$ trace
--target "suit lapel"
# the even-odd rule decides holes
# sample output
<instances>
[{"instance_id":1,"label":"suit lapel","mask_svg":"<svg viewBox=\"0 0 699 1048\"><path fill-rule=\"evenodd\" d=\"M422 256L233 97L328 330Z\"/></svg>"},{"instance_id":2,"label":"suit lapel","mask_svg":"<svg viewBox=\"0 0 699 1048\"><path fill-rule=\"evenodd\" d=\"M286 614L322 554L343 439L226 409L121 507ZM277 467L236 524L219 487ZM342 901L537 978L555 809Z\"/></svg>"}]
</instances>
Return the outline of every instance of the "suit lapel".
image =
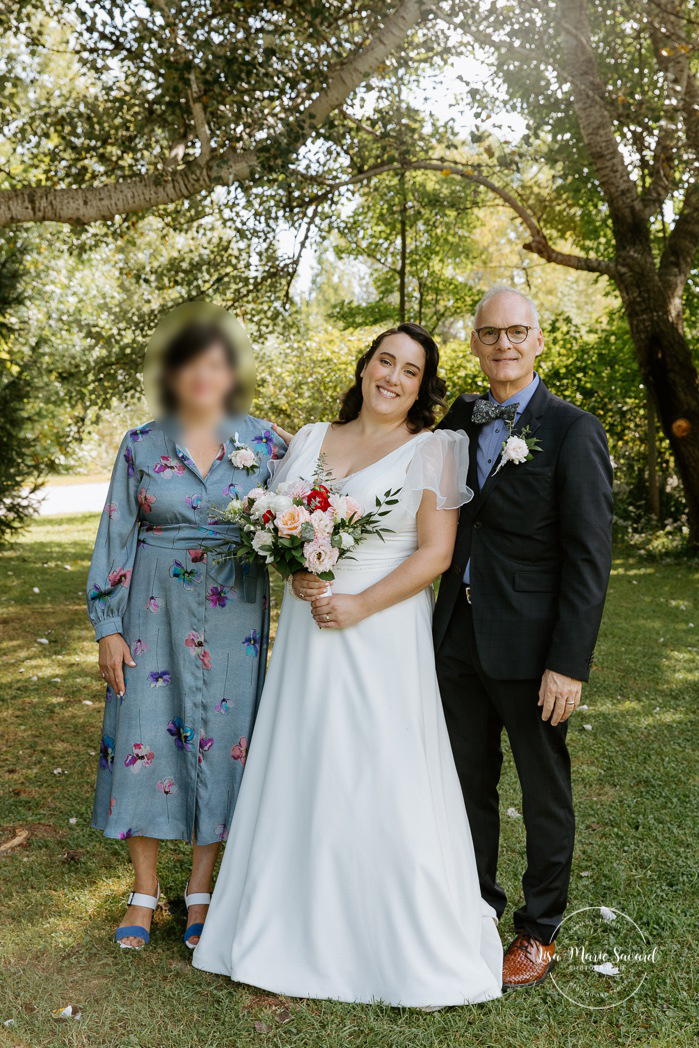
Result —
<instances>
[{"instance_id":1,"label":"suit lapel","mask_svg":"<svg viewBox=\"0 0 699 1048\"><path fill-rule=\"evenodd\" d=\"M534 436L541 425L541 419L550 398L550 394L542 379L539 384L528 405L512 429L512 435L521 434L524 429L528 427L529 431L528 436ZM477 495L469 505L470 510L474 512L478 509L496 486L501 482L503 477L508 471L506 467L498 471L501 456L499 454L482 488L474 487ZM475 437L471 437L472 445L477 447L478 436L477 431ZM471 424L472 431L480 428ZM474 409L471 405L469 419Z\"/></svg>"},{"instance_id":2,"label":"suit lapel","mask_svg":"<svg viewBox=\"0 0 699 1048\"><path fill-rule=\"evenodd\" d=\"M478 477L477 458L477 452L480 427L476 425L472 422L472 417L475 404L478 399L483 399L487 398L487 394L483 394L476 398L467 405L465 423L464 428L469 438L469 446L470 450L467 480L468 486L475 492L477 497L480 490Z\"/></svg>"}]
</instances>

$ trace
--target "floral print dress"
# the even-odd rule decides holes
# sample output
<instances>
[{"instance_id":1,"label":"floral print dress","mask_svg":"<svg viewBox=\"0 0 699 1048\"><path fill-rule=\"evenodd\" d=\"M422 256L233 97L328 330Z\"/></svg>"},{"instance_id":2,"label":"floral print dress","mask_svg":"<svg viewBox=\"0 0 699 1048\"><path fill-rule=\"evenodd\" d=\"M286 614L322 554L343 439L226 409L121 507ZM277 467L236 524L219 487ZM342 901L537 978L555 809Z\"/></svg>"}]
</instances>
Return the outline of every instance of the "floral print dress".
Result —
<instances>
[{"instance_id":1,"label":"floral print dress","mask_svg":"<svg viewBox=\"0 0 699 1048\"><path fill-rule=\"evenodd\" d=\"M266 572L215 558L216 544L235 537L235 525L216 522L217 510L269 479L268 463L286 449L267 423L247 416L227 420L219 452L205 478L180 445L173 421L152 422L126 433L118 454L88 576L88 611L97 638L120 632L130 648L136 668L124 665L125 691L121 699L107 687L92 825L114 839L138 836L192 841L204 845L226 839L244 768L247 750L264 678L269 627L269 586Z\"/></svg>"}]
</instances>

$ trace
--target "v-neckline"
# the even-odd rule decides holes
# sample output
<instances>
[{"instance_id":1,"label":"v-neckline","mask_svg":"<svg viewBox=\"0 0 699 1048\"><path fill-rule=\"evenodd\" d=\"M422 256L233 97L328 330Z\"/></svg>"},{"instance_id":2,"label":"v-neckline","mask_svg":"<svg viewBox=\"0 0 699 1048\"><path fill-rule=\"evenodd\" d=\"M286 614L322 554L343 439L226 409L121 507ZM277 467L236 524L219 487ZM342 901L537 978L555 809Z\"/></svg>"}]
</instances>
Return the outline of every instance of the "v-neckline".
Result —
<instances>
[{"instance_id":1,"label":"v-neckline","mask_svg":"<svg viewBox=\"0 0 699 1048\"><path fill-rule=\"evenodd\" d=\"M211 462L207 471L203 474L190 452L188 448L180 446L176 443L177 450L182 452L185 465L190 467L202 483L206 484L207 480L215 466L217 462L222 460L225 456L225 443L222 441L219 445L216 453ZM224 450L224 454L220 455L222 447Z\"/></svg>"},{"instance_id":2,"label":"v-neckline","mask_svg":"<svg viewBox=\"0 0 699 1048\"><path fill-rule=\"evenodd\" d=\"M376 465L391 457L391 456L425 435L430 430L423 430L396 448L358 470L339 478L329 471L332 482L341 484L361 474ZM323 445L328 432L332 424L331 422L326 422L325 427L318 450L318 461L321 458Z\"/></svg>"}]
</instances>

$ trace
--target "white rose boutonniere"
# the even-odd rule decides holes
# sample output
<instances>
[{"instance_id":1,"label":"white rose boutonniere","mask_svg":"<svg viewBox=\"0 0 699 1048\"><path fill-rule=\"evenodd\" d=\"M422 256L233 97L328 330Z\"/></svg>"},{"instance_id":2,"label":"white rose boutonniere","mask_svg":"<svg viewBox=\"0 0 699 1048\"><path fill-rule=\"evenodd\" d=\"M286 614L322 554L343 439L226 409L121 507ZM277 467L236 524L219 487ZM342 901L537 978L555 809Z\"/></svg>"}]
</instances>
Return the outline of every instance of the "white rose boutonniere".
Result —
<instances>
[{"instance_id":1,"label":"white rose boutonniere","mask_svg":"<svg viewBox=\"0 0 699 1048\"><path fill-rule=\"evenodd\" d=\"M234 439L234 451L229 455L229 459L235 468L243 470L249 475L253 473L257 470L259 463L257 455L248 445L242 444L239 440L239 436L236 432Z\"/></svg>"},{"instance_id":2,"label":"white rose boutonniere","mask_svg":"<svg viewBox=\"0 0 699 1048\"><path fill-rule=\"evenodd\" d=\"M507 440L503 442L501 458L494 475L498 473L508 462L518 465L533 459L533 453L542 450L538 438L529 435L529 428L525 427L520 434L510 434Z\"/></svg>"}]
</instances>

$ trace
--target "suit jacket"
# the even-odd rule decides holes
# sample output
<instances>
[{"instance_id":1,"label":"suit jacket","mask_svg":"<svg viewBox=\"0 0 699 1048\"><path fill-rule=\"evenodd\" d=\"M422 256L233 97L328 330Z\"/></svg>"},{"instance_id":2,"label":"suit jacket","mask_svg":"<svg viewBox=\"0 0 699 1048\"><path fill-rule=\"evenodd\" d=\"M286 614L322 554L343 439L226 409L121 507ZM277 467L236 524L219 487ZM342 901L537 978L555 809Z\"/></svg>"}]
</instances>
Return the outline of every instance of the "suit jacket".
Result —
<instances>
[{"instance_id":1,"label":"suit jacket","mask_svg":"<svg viewBox=\"0 0 699 1048\"><path fill-rule=\"evenodd\" d=\"M612 469L605 431L596 417L555 396L541 382L512 432L520 433L526 426L542 445L530 461L517 465L509 462L495 475L496 462L481 491L477 484L476 453L480 427L470 421L478 394L463 394L453 404L438 428L464 429L472 441L468 483L477 493L461 510L452 564L442 578L434 618L435 648L438 654L454 607L463 586L463 574L469 558L473 618L479 657L485 673L495 679L535 679L547 668L580 680L588 681L611 568Z\"/></svg>"}]
</instances>

